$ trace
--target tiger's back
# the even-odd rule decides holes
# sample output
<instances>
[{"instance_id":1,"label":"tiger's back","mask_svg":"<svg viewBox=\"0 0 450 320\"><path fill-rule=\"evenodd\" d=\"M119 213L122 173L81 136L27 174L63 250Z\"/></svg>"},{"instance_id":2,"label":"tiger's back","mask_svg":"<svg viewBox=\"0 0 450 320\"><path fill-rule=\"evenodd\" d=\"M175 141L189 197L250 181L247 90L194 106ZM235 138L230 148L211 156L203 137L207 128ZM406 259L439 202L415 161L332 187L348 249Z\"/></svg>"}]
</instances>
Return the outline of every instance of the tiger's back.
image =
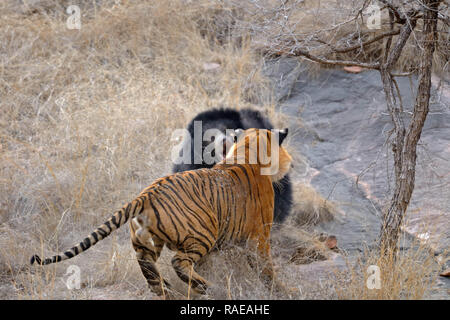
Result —
<instances>
[{"instance_id":1,"label":"tiger's back","mask_svg":"<svg viewBox=\"0 0 450 320\"><path fill-rule=\"evenodd\" d=\"M180 250L186 237L195 236L211 245L219 246L224 241L239 241L254 237L261 231L259 227L267 224L271 224L273 220L273 189L271 181L267 176L261 175L257 166L247 165L221 165L211 169L201 169L177 173L158 180L141 193L149 195L149 209L141 214L149 221L145 224L149 233L166 241L169 248ZM133 234L141 224L137 223L131 224ZM182 216L182 220L178 215Z\"/></svg>"}]
</instances>

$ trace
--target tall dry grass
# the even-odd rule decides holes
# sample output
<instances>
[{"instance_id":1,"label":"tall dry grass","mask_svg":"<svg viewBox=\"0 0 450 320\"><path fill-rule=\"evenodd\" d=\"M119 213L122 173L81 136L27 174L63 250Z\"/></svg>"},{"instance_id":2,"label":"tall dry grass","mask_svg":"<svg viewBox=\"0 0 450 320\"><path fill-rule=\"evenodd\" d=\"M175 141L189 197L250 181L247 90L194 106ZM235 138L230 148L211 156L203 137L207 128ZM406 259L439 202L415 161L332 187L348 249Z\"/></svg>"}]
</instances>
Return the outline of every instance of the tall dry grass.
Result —
<instances>
[{"instance_id":1,"label":"tall dry grass","mask_svg":"<svg viewBox=\"0 0 450 320\"><path fill-rule=\"evenodd\" d=\"M0 205L1 219L1 272L11 285L7 285L6 297L43 298L71 297L61 293L61 283L54 278L64 273L65 265L30 271L27 266L30 255L38 249L45 254L55 252L76 242L115 210L131 199L153 180L171 172L170 148L178 142L169 140L174 129L183 128L196 113L212 106L225 105L237 108L250 105L250 101L268 109L272 107L265 80L260 73L260 61L244 40L220 45L214 41L214 35L202 34L199 29L200 19L209 20L209 11L215 5L207 0L188 7L184 1L126 2L105 2L100 7L91 2L81 5L82 25L80 30L67 30L66 25L66 3L57 1L34 1L21 4L16 1L5 1L0 8L3 18L0 23L1 103L0 151L1 155ZM72 262L83 265L83 275L93 275L85 284L88 288L119 283L126 269L136 275L136 287L144 288L126 234L126 226L108 241L92 249L91 253ZM215 62L221 67L210 71L204 64Z\"/></svg>"},{"instance_id":2,"label":"tall dry grass","mask_svg":"<svg viewBox=\"0 0 450 320\"><path fill-rule=\"evenodd\" d=\"M236 36L226 27L231 13L244 17L246 12L226 3L203 0L193 1L121 1L85 2L81 3L82 25L80 30L67 30L66 25L68 1L37 0L20 2L7 0L0 3L0 137L0 299L145 299L154 297L147 289L128 239L127 226L68 263L52 265L44 268L30 268L29 259L35 252L45 255L53 254L76 243L115 210L131 199L153 180L171 172L170 149L179 142L170 140L173 129L183 128L197 112L220 105L238 108L258 105L276 124L284 121L276 111L268 80L261 73L263 62L248 34L242 31ZM232 248L214 254L201 268L206 277L216 284L206 298L287 298L274 295L263 288L256 275L244 262L242 249ZM274 240L275 263L281 280L300 287L300 293L289 298L327 298L340 297L326 285L319 285L304 275L297 265L287 263L290 252L300 243L317 247L325 256L329 254L315 238L298 229L295 220ZM165 251L158 265L170 281L175 283L177 290L186 292L186 287L178 280L171 267L169 253ZM65 283L70 263L81 267L81 290L68 290ZM329 212L308 203L314 222L322 214L328 216ZM301 197L324 203L319 194L305 191Z\"/></svg>"},{"instance_id":3,"label":"tall dry grass","mask_svg":"<svg viewBox=\"0 0 450 320\"><path fill-rule=\"evenodd\" d=\"M343 1L337 0L293 0L289 1L269 0L248 1L230 0L234 5L235 11L230 11L229 15L234 18L234 36L239 37L242 30L247 30L252 36L255 49L268 55L295 54L295 49L300 49L308 51L314 55L330 59L347 60L363 62L370 62L379 61L385 54L385 40L377 41L357 50L346 52L332 50L357 46L390 30L389 14L387 10L380 11L380 28L368 28L370 14L364 10L359 14L360 9L372 4L378 5L380 9L384 7L380 1L352 0ZM406 44L395 68L397 72L415 72L420 63L422 48L416 42L421 39L422 21L419 22L412 35ZM433 63L433 71L441 76L448 77L450 53L450 34L445 23L439 20L437 29L438 37ZM406 12L413 6L419 6L419 1L406 1L390 1ZM313 75L318 72L319 65L315 64L309 66ZM448 3L440 5L443 12L448 14ZM393 37L394 44L398 36ZM396 24L394 28L400 27Z\"/></svg>"}]
</instances>

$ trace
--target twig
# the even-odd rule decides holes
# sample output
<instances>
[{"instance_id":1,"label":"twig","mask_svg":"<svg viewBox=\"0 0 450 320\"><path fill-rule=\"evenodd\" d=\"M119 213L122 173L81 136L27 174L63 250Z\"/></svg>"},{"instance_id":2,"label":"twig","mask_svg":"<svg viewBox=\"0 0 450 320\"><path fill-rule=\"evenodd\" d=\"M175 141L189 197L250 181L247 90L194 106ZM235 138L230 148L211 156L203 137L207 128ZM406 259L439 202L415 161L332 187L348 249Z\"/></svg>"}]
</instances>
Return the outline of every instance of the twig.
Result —
<instances>
[{"instance_id":1,"label":"twig","mask_svg":"<svg viewBox=\"0 0 450 320\"><path fill-rule=\"evenodd\" d=\"M306 51L305 51L301 49L295 49L291 52L287 54L293 56L302 56L310 60L323 64L329 65L348 66L356 66L365 68L370 69L379 69L380 65L379 63L367 63L352 61L336 60L332 60L321 57L315 56Z\"/></svg>"},{"instance_id":2,"label":"twig","mask_svg":"<svg viewBox=\"0 0 450 320\"><path fill-rule=\"evenodd\" d=\"M389 31L388 31L373 38L364 42L348 47L344 48L337 48L326 42L322 40L317 39L318 42L328 45L331 49L337 53L346 53L366 46L370 44L378 41L386 37L396 35L400 33L400 29Z\"/></svg>"}]
</instances>

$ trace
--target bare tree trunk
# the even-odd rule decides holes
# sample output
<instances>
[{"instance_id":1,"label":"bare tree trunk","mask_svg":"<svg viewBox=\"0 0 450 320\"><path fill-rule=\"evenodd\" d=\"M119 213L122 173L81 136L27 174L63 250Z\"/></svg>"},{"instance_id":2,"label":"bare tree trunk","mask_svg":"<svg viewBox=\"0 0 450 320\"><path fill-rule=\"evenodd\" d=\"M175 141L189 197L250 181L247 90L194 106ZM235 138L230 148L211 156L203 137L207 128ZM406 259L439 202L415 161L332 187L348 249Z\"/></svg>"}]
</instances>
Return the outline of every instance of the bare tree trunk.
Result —
<instances>
[{"instance_id":1,"label":"bare tree trunk","mask_svg":"<svg viewBox=\"0 0 450 320\"><path fill-rule=\"evenodd\" d=\"M389 12L390 22L390 30L364 41L360 36L359 43L346 46L341 44L337 46L317 38L317 32L300 41L294 36L295 32L290 33L286 44L281 43L274 53L298 56L302 56L309 60L325 65L340 66L356 66L369 69L379 70L387 103L387 108L391 116L394 127L394 137L392 143L392 148L394 156L395 183L394 192L389 207L383 214L383 218L380 237L380 247L382 252L390 252L395 253L400 232L400 228L411 198L415 183L416 153L417 145L428 113L431 84L432 61L437 39L437 22L440 18L446 25L450 20L446 15L439 11L439 6L443 0L419 0L402 2L387 0L379 0ZM418 89L412 117L410 123L405 125L401 96L393 71L409 38L416 27L418 20L423 20L423 25L421 45L422 50L421 63L418 69ZM383 41L387 38L384 57L376 62L365 62L349 60L332 60L323 55L314 54L314 49L308 46L314 38L321 45L325 44L333 53L345 53L361 49L375 42ZM348 21L357 20L369 1L365 1L356 16ZM399 34L394 43L393 36ZM393 27L401 25L400 30Z\"/></svg>"},{"instance_id":2,"label":"bare tree trunk","mask_svg":"<svg viewBox=\"0 0 450 320\"><path fill-rule=\"evenodd\" d=\"M380 69L389 108L394 122L396 135L393 145L395 171L396 179L395 189L389 209L384 214L381 232L380 243L382 250L386 251L391 250L396 251L400 228L411 198L415 183L416 152L417 144L420 138L423 126L428 113L431 87L431 78L433 54L435 49L438 9L440 1L434 0L424 0L423 50L423 54L419 71L418 89L412 118L407 131L406 131L401 115L401 111L395 102L395 97L392 85L393 81L390 71L389 59L385 66ZM412 23L405 22L404 28L415 27ZM398 39L401 41L401 34Z\"/></svg>"}]
</instances>

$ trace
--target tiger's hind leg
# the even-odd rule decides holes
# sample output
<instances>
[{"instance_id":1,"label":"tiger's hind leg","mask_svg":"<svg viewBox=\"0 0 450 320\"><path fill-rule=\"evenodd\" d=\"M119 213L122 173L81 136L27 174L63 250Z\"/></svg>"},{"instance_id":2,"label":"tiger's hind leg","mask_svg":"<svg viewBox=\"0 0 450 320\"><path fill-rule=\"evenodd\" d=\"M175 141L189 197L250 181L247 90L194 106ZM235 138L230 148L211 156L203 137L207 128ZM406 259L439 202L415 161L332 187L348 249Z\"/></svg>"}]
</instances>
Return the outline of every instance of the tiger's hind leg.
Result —
<instances>
[{"instance_id":1,"label":"tiger's hind leg","mask_svg":"<svg viewBox=\"0 0 450 320\"><path fill-rule=\"evenodd\" d=\"M204 245L201 245L197 242L194 239L191 244L187 245L182 251L178 251L172 260L172 265L175 271L179 278L185 282L196 292L201 294L205 294L207 288L211 285L209 281L200 276L194 269L195 264L204 256L209 252L210 248L206 249Z\"/></svg>"},{"instance_id":2,"label":"tiger's hind leg","mask_svg":"<svg viewBox=\"0 0 450 320\"><path fill-rule=\"evenodd\" d=\"M170 284L165 280L162 277L157 269L156 262L159 257L164 245L164 242L156 238L151 239L147 239L146 243L142 243L139 238L132 239L132 244L135 251L137 260L143 274L147 282L150 289L159 296L163 296L167 295L166 290L171 288Z\"/></svg>"}]
</instances>

